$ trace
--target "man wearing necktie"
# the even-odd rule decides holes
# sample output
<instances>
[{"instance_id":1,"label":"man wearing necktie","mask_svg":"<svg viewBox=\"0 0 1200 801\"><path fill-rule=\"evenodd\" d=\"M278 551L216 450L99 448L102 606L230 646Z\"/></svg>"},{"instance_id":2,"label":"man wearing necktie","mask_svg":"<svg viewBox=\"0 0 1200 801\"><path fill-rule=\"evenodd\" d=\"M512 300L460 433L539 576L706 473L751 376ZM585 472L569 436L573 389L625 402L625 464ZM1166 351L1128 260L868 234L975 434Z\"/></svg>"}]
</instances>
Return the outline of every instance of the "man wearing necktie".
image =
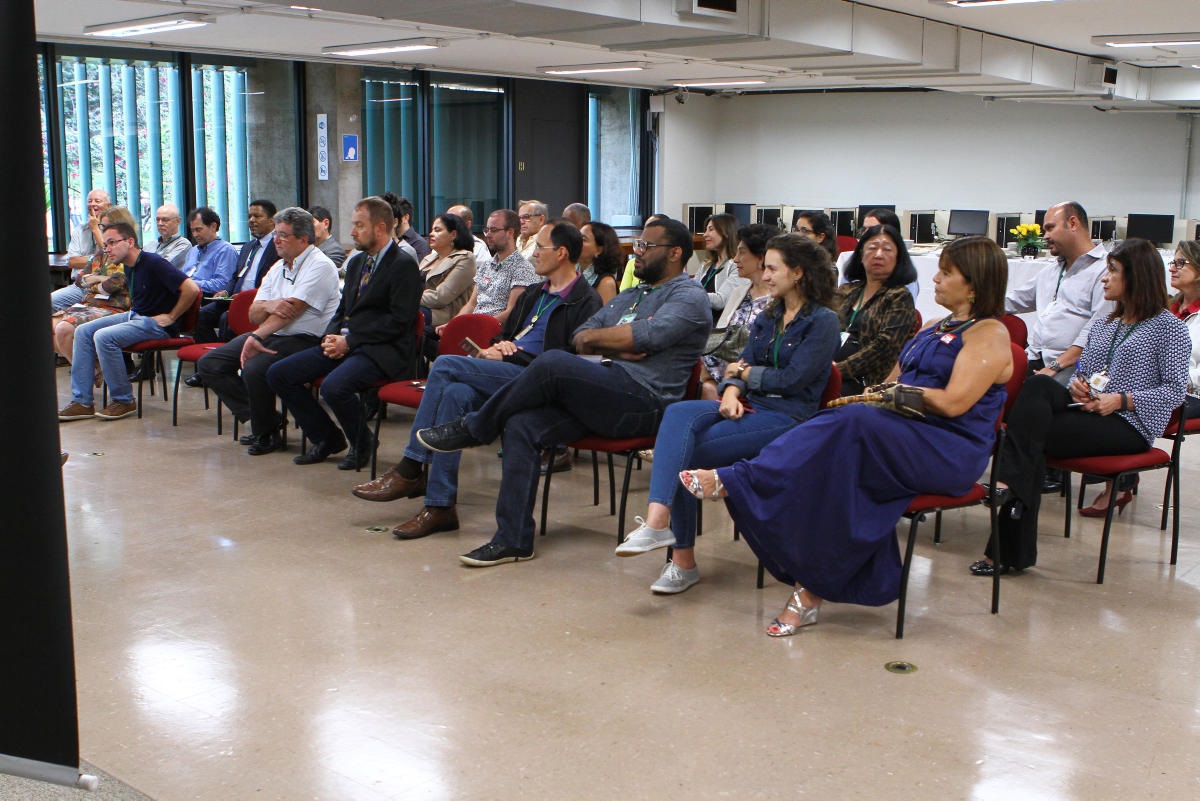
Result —
<instances>
[{"instance_id":1,"label":"man wearing necktie","mask_svg":"<svg viewBox=\"0 0 1200 801\"><path fill-rule=\"evenodd\" d=\"M346 449L349 437L350 451L337 466L343 470L359 469L369 461L375 443L362 416L359 393L379 380L412 377L414 369L416 325L424 324L418 306L423 285L415 260L396 246L391 237L394 218L390 205L378 197L366 197L356 205L352 219L352 237L359 252L347 262L346 278L340 302L320 344L274 363L267 372L268 385L290 410L312 444L307 452L293 458L296 465L314 464ZM310 391L311 383L324 376L319 393L338 421L333 421Z\"/></svg>"}]
</instances>

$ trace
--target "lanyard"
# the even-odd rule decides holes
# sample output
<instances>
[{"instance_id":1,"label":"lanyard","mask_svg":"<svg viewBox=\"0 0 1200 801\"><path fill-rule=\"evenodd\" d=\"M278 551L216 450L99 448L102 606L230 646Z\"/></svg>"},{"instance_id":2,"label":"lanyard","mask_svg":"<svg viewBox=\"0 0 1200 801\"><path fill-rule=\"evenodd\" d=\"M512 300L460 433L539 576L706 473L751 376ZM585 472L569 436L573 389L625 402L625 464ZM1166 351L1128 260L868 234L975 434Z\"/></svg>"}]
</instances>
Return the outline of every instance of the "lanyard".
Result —
<instances>
[{"instance_id":1,"label":"lanyard","mask_svg":"<svg viewBox=\"0 0 1200 801\"><path fill-rule=\"evenodd\" d=\"M1068 265L1064 264L1061 268L1053 298L1053 302L1057 300L1059 292L1065 273L1068 269Z\"/></svg>"},{"instance_id":2,"label":"lanyard","mask_svg":"<svg viewBox=\"0 0 1200 801\"><path fill-rule=\"evenodd\" d=\"M560 296L548 292L544 292L538 300L537 305L529 321L528 326L531 327L536 324L542 313L551 308L555 303L561 299Z\"/></svg>"},{"instance_id":3,"label":"lanyard","mask_svg":"<svg viewBox=\"0 0 1200 801\"><path fill-rule=\"evenodd\" d=\"M866 285L864 283L859 301L852 310L852 314L843 331L850 331L859 313L865 305L866 301L865 295L866 291Z\"/></svg>"},{"instance_id":4,"label":"lanyard","mask_svg":"<svg viewBox=\"0 0 1200 801\"><path fill-rule=\"evenodd\" d=\"M1141 321L1140 320L1131 326L1127 332L1118 341L1118 337L1121 331L1121 323L1118 321L1110 346L1106 362L1106 369L1112 362L1115 352L1120 345L1124 343L1139 325Z\"/></svg>"}]
</instances>

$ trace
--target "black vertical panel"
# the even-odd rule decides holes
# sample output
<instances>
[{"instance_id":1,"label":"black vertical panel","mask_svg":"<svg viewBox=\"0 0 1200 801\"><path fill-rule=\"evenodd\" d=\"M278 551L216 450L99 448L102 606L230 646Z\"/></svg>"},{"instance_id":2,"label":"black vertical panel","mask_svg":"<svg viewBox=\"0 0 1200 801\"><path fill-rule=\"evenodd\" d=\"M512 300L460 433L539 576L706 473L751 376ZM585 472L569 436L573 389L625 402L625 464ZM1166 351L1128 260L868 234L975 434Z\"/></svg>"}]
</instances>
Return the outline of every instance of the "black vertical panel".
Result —
<instances>
[{"instance_id":1,"label":"black vertical panel","mask_svg":"<svg viewBox=\"0 0 1200 801\"><path fill-rule=\"evenodd\" d=\"M0 765L4 755L78 769L78 735L70 601L53 360L47 322L48 263L42 203L43 190L33 0L8 0L0 4L0 30L5 31L6 46L0 49L0 72L7 86L6 124L0 127L0 152L7 154L6 191L0 194L0 219L5 219L9 263L23 267L6 271L6 313L0 316L0 331L8 349L21 357L10 359L5 369L6 392L0 393L0 418L6 422L8 443L0 453L0 475L4 475L6 500L0 531L0 643L4 643L0 671Z\"/></svg>"},{"instance_id":2,"label":"black vertical panel","mask_svg":"<svg viewBox=\"0 0 1200 801\"><path fill-rule=\"evenodd\" d=\"M549 204L551 217L557 216L565 205L572 202L587 202L588 96L586 85L530 80L513 80L513 187L516 200L534 198Z\"/></svg>"}]
</instances>

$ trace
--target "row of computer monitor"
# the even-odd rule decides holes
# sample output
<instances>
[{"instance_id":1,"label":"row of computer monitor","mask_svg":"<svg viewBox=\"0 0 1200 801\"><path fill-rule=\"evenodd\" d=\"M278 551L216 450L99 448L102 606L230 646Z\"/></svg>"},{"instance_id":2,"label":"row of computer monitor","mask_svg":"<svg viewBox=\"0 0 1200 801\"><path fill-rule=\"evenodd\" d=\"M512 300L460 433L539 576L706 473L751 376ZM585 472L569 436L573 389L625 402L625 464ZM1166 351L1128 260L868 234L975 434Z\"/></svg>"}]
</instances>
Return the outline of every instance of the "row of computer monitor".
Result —
<instances>
[{"instance_id":1,"label":"row of computer monitor","mask_svg":"<svg viewBox=\"0 0 1200 801\"><path fill-rule=\"evenodd\" d=\"M1002 246L1013 240L1009 231L1024 220L1020 213L994 214L988 210L968 209L952 209L948 213L934 210L909 212L907 238L916 243L931 243L939 239L973 235L990 236ZM745 203L693 204L685 207L688 225L695 233L702 233L707 219L718 210L734 215L742 225L756 222L791 230L805 209L801 207L761 206ZM1175 241L1175 215L1132 213L1127 215L1124 236L1128 238L1143 238L1167 247ZM861 204L854 208L827 209L838 236L854 236L861 227L863 218L873 209L885 209L895 212L896 204ZM1112 240L1117 232L1117 218L1109 216L1091 219L1092 238L1101 241ZM1036 210L1032 220L1040 225L1044 221L1045 210ZM1184 236L1200 239L1200 229L1185 231ZM783 220L789 211L791 220Z\"/></svg>"}]
</instances>

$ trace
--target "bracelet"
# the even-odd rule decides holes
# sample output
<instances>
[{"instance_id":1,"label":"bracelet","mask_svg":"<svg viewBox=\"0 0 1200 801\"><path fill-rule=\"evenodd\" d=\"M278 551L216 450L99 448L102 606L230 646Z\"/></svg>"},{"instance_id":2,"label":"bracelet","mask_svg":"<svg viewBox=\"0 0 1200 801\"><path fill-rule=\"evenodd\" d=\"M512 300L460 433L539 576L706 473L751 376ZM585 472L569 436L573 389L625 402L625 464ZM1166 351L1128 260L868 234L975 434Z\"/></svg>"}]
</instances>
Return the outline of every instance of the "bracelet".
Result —
<instances>
[{"instance_id":1,"label":"bracelet","mask_svg":"<svg viewBox=\"0 0 1200 801\"><path fill-rule=\"evenodd\" d=\"M261 344L265 344L264 340L255 332L251 332L247 335L251 338L261 343Z\"/></svg>"},{"instance_id":2,"label":"bracelet","mask_svg":"<svg viewBox=\"0 0 1200 801\"><path fill-rule=\"evenodd\" d=\"M1120 411L1127 411L1129 408L1129 397L1127 393L1121 393L1121 402Z\"/></svg>"}]
</instances>

